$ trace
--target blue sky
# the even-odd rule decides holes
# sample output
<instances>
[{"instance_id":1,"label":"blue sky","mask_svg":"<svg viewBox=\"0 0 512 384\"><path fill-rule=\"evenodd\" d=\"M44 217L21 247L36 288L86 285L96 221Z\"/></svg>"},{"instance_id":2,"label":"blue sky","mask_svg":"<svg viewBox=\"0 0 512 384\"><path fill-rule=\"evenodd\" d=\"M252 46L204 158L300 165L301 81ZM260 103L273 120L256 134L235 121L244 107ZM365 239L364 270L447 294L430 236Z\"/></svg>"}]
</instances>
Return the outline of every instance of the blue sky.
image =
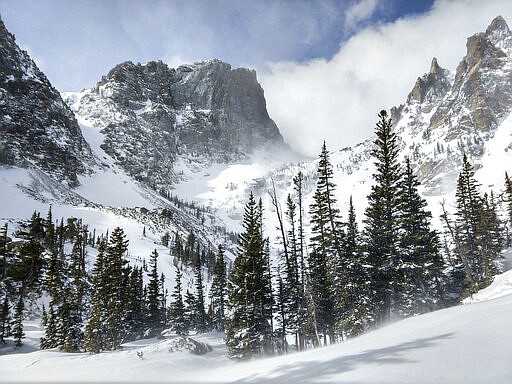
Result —
<instances>
[{"instance_id":1,"label":"blue sky","mask_svg":"<svg viewBox=\"0 0 512 384\"><path fill-rule=\"evenodd\" d=\"M313 156L318 153L322 140L326 139L333 149L354 144L372 135L377 111L403 103L417 77L428 71L432 57L437 56L440 65L453 71L464 55L466 38L484 29L499 14L512 23L512 5L510 0L284 0L278 1L256 0L167 0L0 0L1 17L9 30L16 35L18 44L29 53L59 91L76 91L92 86L115 65L123 61L144 62L160 59L172 66L216 57L237 66L254 67L265 90L269 112L292 147L301 152Z\"/></svg>"},{"instance_id":2,"label":"blue sky","mask_svg":"<svg viewBox=\"0 0 512 384\"><path fill-rule=\"evenodd\" d=\"M15 33L19 44L27 49L57 88L66 91L90 87L110 68L122 61L144 62L157 59L177 63L181 60L196 61L215 57L226 61L235 66L247 66L260 69L268 62L292 61L299 62L316 58L330 58L339 50L340 44L363 27L373 24L391 22L398 18L426 12L432 7L432 0L390 0L383 2L374 0L359 2L355 0L337 1L332 0L282 1L253 0L249 1L195 1L80 0L0 0L1 16L10 31Z\"/></svg>"}]
</instances>

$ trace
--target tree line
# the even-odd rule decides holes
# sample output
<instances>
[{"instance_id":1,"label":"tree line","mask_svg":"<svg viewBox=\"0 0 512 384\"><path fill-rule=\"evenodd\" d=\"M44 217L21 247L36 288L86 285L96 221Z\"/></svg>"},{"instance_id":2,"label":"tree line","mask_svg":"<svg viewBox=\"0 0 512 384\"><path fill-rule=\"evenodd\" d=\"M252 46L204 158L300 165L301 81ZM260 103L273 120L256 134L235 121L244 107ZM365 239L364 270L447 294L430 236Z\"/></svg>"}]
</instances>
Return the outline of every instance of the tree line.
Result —
<instances>
[{"instance_id":1,"label":"tree line","mask_svg":"<svg viewBox=\"0 0 512 384\"><path fill-rule=\"evenodd\" d=\"M420 185L409 159L400 164L398 138L386 111L380 111L375 131L376 138L371 154L374 160L375 170L363 222L364 228L360 231L351 197L344 221L337 206L333 169L325 141L319 157L316 188L309 210L310 238L305 238L305 210L303 198L303 174L299 173L293 179L294 193L287 196L283 211L273 184L270 196L277 218L280 237L280 259L276 271L271 271L267 240L263 233L261 200L257 202L251 193L245 209L237 256L228 282L229 308L226 335L230 357L244 359L265 354L288 351L288 340L293 340L298 350L336 342L355 336L389 321L423 313L458 303L462 299L491 283L493 276L500 272L499 261L501 250L510 244L510 236L503 236L509 226L500 217L497 199L493 193L481 195L472 166L465 154L457 185L455 214L450 214L443 208L444 230L440 233L432 229L432 216L419 192ZM512 223L512 184L507 174L502 199L506 203L510 223Z\"/></svg>"},{"instance_id":2,"label":"tree line","mask_svg":"<svg viewBox=\"0 0 512 384\"><path fill-rule=\"evenodd\" d=\"M86 351L94 353L117 349L124 341L157 336L165 329L171 329L180 335L212 331L224 332L230 358L245 359L262 355L287 352L293 343L298 351L344 340L381 325L390 320L419 314L452 305L488 285L499 271L500 250L511 245L509 230L512 220L512 182L505 174L505 189L501 195L481 194L471 163L465 154L457 184L455 213L449 213L443 205L443 231L432 230L432 216L419 192L420 184L408 159L400 163L398 140L386 111L381 111L375 131L376 137L372 152L375 168L373 183L360 230L352 199L348 203L348 211L342 216L335 199L336 185L327 147L324 142L318 161L316 188L309 208L304 203L304 175L299 172L292 180L293 192L286 197L283 210L274 185L269 195L277 218L279 238L277 263L271 256L271 241L264 235L264 204L251 193L244 209L242 231L238 236L236 258L231 266L221 245L216 252L203 248L192 231L184 240L178 233L162 235L161 243L168 248L175 267L175 284L172 293L165 290L165 276L158 271L158 254L156 249L140 267L127 259L128 240L121 227L99 236L75 218L53 222L51 208L44 220L37 212L15 236L22 241L13 241L7 236L7 224L0 230L0 342L13 335L16 345L21 345L25 301L46 291L50 301L47 309L43 307L41 321L45 328L40 348L59 348L67 352ZM193 275L194 289L184 289L183 274L187 270ZM93 267L87 268L88 252L93 248L97 254ZM505 203L509 223L501 220L500 203ZM306 236L307 223L312 234ZM211 282L208 292L206 280Z\"/></svg>"}]
</instances>

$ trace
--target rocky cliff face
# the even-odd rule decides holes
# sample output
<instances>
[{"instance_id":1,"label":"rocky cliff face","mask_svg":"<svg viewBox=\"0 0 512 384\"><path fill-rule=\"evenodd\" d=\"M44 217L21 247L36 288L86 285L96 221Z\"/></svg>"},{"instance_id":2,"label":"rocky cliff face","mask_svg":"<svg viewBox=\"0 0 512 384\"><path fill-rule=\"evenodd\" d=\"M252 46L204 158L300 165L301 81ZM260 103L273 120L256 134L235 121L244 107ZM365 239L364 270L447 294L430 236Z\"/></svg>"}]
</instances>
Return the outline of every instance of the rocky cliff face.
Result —
<instances>
[{"instance_id":1,"label":"rocky cliff face","mask_svg":"<svg viewBox=\"0 0 512 384\"><path fill-rule=\"evenodd\" d=\"M59 181L65 181L71 188L78 185L77 175L91 172L94 163L94 159L88 145L84 139L73 113L63 101L58 91L52 87L48 80L26 53L19 48L13 35L8 32L4 24L0 20L0 164L10 166L35 167L51 175Z\"/></svg>"},{"instance_id":2,"label":"rocky cliff face","mask_svg":"<svg viewBox=\"0 0 512 384\"><path fill-rule=\"evenodd\" d=\"M270 146L286 147L276 125L268 115L262 88L257 81L255 72L247 69L232 69L230 65L216 59L191 65L184 65L174 69L161 62L150 62L144 65L127 62L117 65L93 88L79 94L67 95L67 100L77 114L99 128L104 135L102 149L129 173L139 181L159 187L166 186L180 179L180 172L176 164L181 160L190 163L228 162L242 159L257 149Z\"/></svg>"},{"instance_id":3,"label":"rocky cliff face","mask_svg":"<svg viewBox=\"0 0 512 384\"><path fill-rule=\"evenodd\" d=\"M476 34L468 39L466 56L462 59L454 74L440 68L434 58L429 73L418 79L406 102L392 111L395 129L400 135L404 152L415 163L419 177L426 184L428 193L441 194L447 189L453 188L457 176L463 153L467 153L478 168L487 149L486 142L493 138L498 127L512 110L512 34L504 19L499 16L494 19L485 32ZM505 147L512 144L511 136Z\"/></svg>"}]
</instances>

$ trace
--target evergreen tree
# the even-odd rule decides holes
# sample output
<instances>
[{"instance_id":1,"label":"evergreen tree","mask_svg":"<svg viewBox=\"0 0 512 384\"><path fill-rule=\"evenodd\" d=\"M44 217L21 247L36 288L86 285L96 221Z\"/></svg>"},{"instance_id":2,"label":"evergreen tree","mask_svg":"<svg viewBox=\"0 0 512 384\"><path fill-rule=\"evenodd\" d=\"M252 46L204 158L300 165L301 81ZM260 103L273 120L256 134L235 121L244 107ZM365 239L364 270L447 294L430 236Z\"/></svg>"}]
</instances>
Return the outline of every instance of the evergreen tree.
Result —
<instances>
[{"instance_id":1,"label":"evergreen tree","mask_svg":"<svg viewBox=\"0 0 512 384\"><path fill-rule=\"evenodd\" d=\"M45 234L44 243L46 248L52 251L55 245L55 227L53 222L51 206L50 205L47 215L46 219L44 223L45 229Z\"/></svg>"},{"instance_id":2,"label":"evergreen tree","mask_svg":"<svg viewBox=\"0 0 512 384\"><path fill-rule=\"evenodd\" d=\"M90 311L85 329L83 347L87 352L98 353L105 348L105 344L106 330L104 324L106 316L105 312L107 296L107 288L104 261L107 245L106 240L103 238L98 241L98 254L92 272L91 279L92 287L91 292Z\"/></svg>"},{"instance_id":3,"label":"evergreen tree","mask_svg":"<svg viewBox=\"0 0 512 384\"><path fill-rule=\"evenodd\" d=\"M213 278L210 291L210 295L212 310L212 322L213 328L219 331L225 331L225 316L227 288L227 276L226 263L224 257L224 248L219 244L217 257L213 273Z\"/></svg>"},{"instance_id":4,"label":"evergreen tree","mask_svg":"<svg viewBox=\"0 0 512 384\"><path fill-rule=\"evenodd\" d=\"M11 329L13 338L14 338L16 348L22 346L22 340L25 336L23 329L23 323L24 314L23 316L24 306L23 295L20 293L18 301L15 308L15 312Z\"/></svg>"},{"instance_id":5,"label":"evergreen tree","mask_svg":"<svg viewBox=\"0 0 512 384\"><path fill-rule=\"evenodd\" d=\"M364 332L373 321L372 313L371 300L370 271L368 270L365 256L362 250L360 235L358 228L354 206L351 195L349 202L349 207L348 218L346 228L346 235L342 246L343 260L345 260L342 287L339 294L336 298L336 310L338 314L337 325L339 332L349 337L354 337Z\"/></svg>"},{"instance_id":6,"label":"evergreen tree","mask_svg":"<svg viewBox=\"0 0 512 384\"><path fill-rule=\"evenodd\" d=\"M180 269L176 266L176 283L173 294L171 296L171 304L169 310L169 318L171 322L173 330L179 335L188 335L188 326L186 322L185 315L185 307L183 302L181 281L182 275Z\"/></svg>"},{"instance_id":7,"label":"evergreen tree","mask_svg":"<svg viewBox=\"0 0 512 384\"><path fill-rule=\"evenodd\" d=\"M377 137L371 154L375 159L375 172L373 176L375 181L368 199L368 206L366 210L365 227L365 235L366 255L368 263L371 267L373 314L376 323L380 324L389 319L391 310L394 305L393 301L396 275L394 274L399 258L400 204L400 192L401 172L398 157L399 152L396 134L392 130L392 123L386 111L384 110L379 113L375 132Z\"/></svg>"},{"instance_id":8,"label":"evergreen tree","mask_svg":"<svg viewBox=\"0 0 512 384\"><path fill-rule=\"evenodd\" d=\"M196 298L193 292L191 292L187 289L185 293L183 298L185 309L185 313L184 317L188 332L195 329L196 324L197 306L196 302Z\"/></svg>"},{"instance_id":9,"label":"evergreen tree","mask_svg":"<svg viewBox=\"0 0 512 384\"><path fill-rule=\"evenodd\" d=\"M45 328L44 336L40 340L40 349L47 349L54 348L58 346L57 341L57 337L56 332L57 334L56 323L56 316L53 307L50 305L46 323Z\"/></svg>"},{"instance_id":10,"label":"evergreen tree","mask_svg":"<svg viewBox=\"0 0 512 384\"><path fill-rule=\"evenodd\" d=\"M498 215L494 194L491 192L491 196L485 193L483 199L483 207L481 221L481 229L482 233L480 241L480 245L483 265L482 269L484 285L487 285L491 283L494 276L500 273L497 263L504 245L503 228L502 223Z\"/></svg>"},{"instance_id":11,"label":"evergreen tree","mask_svg":"<svg viewBox=\"0 0 512 384\"><path fill-rule=\"evenodd\" d=\"M5 294L0 311L0 344L4 344L5 343L4 339L10 335L10 316L8 296L6 295Z\"/></svg>"},{"instance_id":12,"label":"evergreen tree","mask_svg":"<svg viewBox=\"0 0 512 384\"><path fill-rule=\"evenodd\" d=\"M505 200L507 208L508 217L509 225L510 229L512 229L512 182L507 173L505 175ZM507 241L507 245L510 246L511 244L510 236L509 234Z\"/></svg>"},{"instance_id":13,"label":"evergreen tree","mask_svg":"<svg viewBox=\"0 0 512 384\"><path fill-rule=\"evenodd\" d=\"M155 249L150 257L149 267L150 269L148 276L149 280L147 286L146 291L147 313L146 324L149 331L149 336L155 336L163 329L161 321L162 319L161 310L162 312L160 297L160 291L159 276L157 266L158 253Z\"/></svg>"},{"instance_id":14,"label":"evergreen tree","mask_svg":"<svg viewBox=\"0 0 512 384\"><path fill-rule=\"evenodd\" d=\"M237 255L229 277L228 290L229 307L231 316L227 324L226 335L226 342L231 358L248 359L255 355L259 355L268 350L268 343L272 329L270 324L271 318L268 313L269 300L268 295L268 266L265 254L265 242L262 235L262 209L256 203L252 192L244 211L243 226L244 230L239 236Z\"/></svg>"},{"instance_id":15,"label":"evergreen tree","mask_svg":"<svg viewBox=\"0 0 512 384\"><path fill-rule=\"evenodd\" d=\"M500 254L502 246L500 223L495 208L494 203L481 197L478 188L479 186L474 176L474 169L464 153L462 168L458 178L456 196L457 201L456 222L456 240L458 256L463 264L466 275L466 285L467 289L463 296L471 293L490 284L492 278L498 271L495 263Z\"/></svg>"},{"instance_id":16,"label":"evergreen tree","mask_svg":"<svg viewBox=\"0 0 512 384\"><path fill-rule=\"evenodd\" d=\"M123 341L126 334L126 330L123 325L125 320L124 303L126 298L127 274L129 271L126 267L127 262L124 258L124 254L128 247L128 241L125 237L124 231L119 227L114 229L110 237L110 243L106 249L103 264L103 279L102 283L105 294L105 316L104 320L105 330L105 346L107 350L114 350L118 348Z\"/></svg>"},{"instance_id":17,"label":"evergreen tree","mask_svg":"<svg viewBox=\"0 0 512 384\"><path fill-rule=\"evenodd\" d=\"M400 187L401 191L400 212L400 241L399 246L400 253L394 266L394 276L392 281L394 294L395 310L399 316L408 316L433 310L442 300L440 289L440 280L444 266L439 250L439 242L437 233L430 229L431 213L426 210L427 203L419 194L418 189L419 183L413 172L409 159L407 159L403 181Z\"/></svg>"},{"instance_id":18,"label":"evergreen tree","mask_svg":"<svg viewBox=\"0 0 512 384\"><path fill-rule=\"evenodd\" d=\"M209 323L205 309L204 290L202 276L202 270L201 259L199 255L196 260L194 268L195 274L196 297L195 306L195 328L198 333L202 333L208 330L208 323Z\"/></svg>"},{"instance_id":19,"label":"evergreen tree","mask_svg":"<svg viewBox=\"0 0 512 384\"><path fill-rule=\"evenodd\" d=\"M304 176L302 172L299 172L293 179L293 185L297 201L297 242L298 263L299 275L299 292L300 304L297 322L299 330L298 334L299 338L299 349L304 351L306 342L306 334L310 333L309 328L310 320L312 316L308 311L312 306L307 304L306 285L307 280L306 275L307 271L306 268L305 245L304 224L303 215L304 217L303 200L303 186Z\"/></svg>"},{"instance_id":20,"label":"evergreen tree","mask_svg":"<svg viewBox=\"0 0 512 384\"><path fill-rule=\"evenodd\" d=\"M323 144L317 171L318 179L315 193L313 197L314 201L310 207L312 237L310 241L310 252L308 261L309 269L309 278L314 305L316 312L317 327L324 335L324 343L328 336L331 343L335 342L334 331L335 316L334 311L334 299L337 289L341 284L340 278L337 274L338 270L337 266L340 265L342 233L338 210L335 206L334 190L335 186L332 180L333 172L325 142Z\"/></svg>"},{"instance_id":21,"label":"evergreen tree","mask_svg":"<svg viewBox=\"0 0 512 384\"><path fill-rule=\"evenodd\" d=\"M146 302L144 293L143 276L142 268L133 267L130 273L128 285L128 292L127 299L125 303L125 321L129 339L138 339L144 335L144 325L148 318L146 308Z\"/></svg>"}]
</instances>

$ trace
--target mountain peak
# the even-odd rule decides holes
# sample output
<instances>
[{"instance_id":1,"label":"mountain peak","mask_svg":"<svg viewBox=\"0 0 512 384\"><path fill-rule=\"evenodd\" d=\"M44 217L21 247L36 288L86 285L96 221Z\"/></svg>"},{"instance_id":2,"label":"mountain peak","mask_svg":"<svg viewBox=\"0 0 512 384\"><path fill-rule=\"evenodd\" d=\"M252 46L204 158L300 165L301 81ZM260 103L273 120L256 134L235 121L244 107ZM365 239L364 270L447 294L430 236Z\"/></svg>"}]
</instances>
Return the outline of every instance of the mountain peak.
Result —
<instances>
[{"instance_id":1,"label":"mountain peak","mask_svg":"<svg viewBox=\"0 0 512 384\"><path fill-rule=\"evenodd\" d=\"M508 56L512 55L512 33L503 17L497 16L491 23L486 30L485 36L495 47L500 49L504 51Z\"/></svg>"},{"instance_id":2,"label":"mountain peak","mask_svg":"<svg viewBox=\"0 0 512 384\"><path fill-rule=\"evenodd\" d=\"M420 103L427 102L431 102L440 98L444 97L444 96L450 87L449 71L440 67L435 56L432 60L429 72L418 78L414 87L409 95L409 99L417 100Z\"/></svg>"},{"instance_id":3,"label":"mountain peak","mask_svg":"<svg viewBox=\"0 0 512 384\"><path fill-rule=\"evenodd\" d=\"M506 34L510 34L510 30L508 26L508 25L503 17L499 15L499 16L495 17L491 23L487 28L485 34L489 35L495 32L502 32Z\"/></svg>"},{"instance_id":4,"label":"mountain peak","mask_svg":"<svg viewBox=\"0 0 512 384\"><path fill-rule=\"evenodd\" d=\"M78 186L78 175L88 173L94 161L90 148L83 137L75 117L56 90L25 51L21 50L13 36L0 19L0 90L2 101L0 105L0 165L40 169L60 181L65 181L70 186Z\"/></svg>"},{"instance_id":5,"label":"mountain peak","mask_svg":"<svg viewBox=\"0 0 512 384\"><path fill-rule=\"evenodd\" d=\"M431 74L438 74L442 72L442 68L439 65L436 57L433 57L431 64L431 66L429 72Z\"/></svg>"}]
</instances>

